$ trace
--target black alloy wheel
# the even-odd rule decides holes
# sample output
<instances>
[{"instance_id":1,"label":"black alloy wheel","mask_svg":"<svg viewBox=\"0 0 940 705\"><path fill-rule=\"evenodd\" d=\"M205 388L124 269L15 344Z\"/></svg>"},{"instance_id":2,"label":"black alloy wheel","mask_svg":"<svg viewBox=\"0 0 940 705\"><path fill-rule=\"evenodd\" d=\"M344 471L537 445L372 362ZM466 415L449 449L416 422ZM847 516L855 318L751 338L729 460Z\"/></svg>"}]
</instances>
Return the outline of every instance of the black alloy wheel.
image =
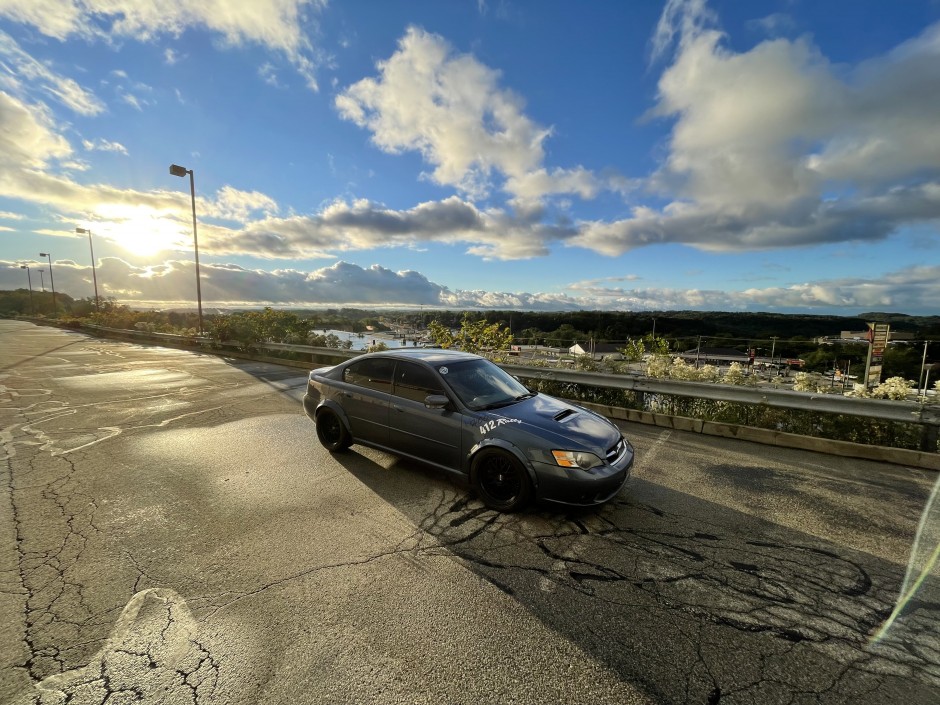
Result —
<instances>
[{"instance_id":1,"label":"black alloy wheel","mask_svg":"<svg viewBox=\"0 0 940 705\"><path fill-rule=\"evenodd\" d=\"M532 484L524 467L512 454L501 449L494 448L481 450L474 458L471 475L471 483L483 503L489 508L503 512L517 511L527 505L532 496Z\"/></svg>"},{"instance_id":2,"label":"black alloy wheel","mask_svg":"<svg viewBox=\"0 0 940 705\"><path fill-rule=\"evenodd\" d=\"M317 435L322 445L331 452L343 451L351 445L351 437L337 414L330 409L324 408L316 414L316 425Z\"/></svg>"}]
</instances>

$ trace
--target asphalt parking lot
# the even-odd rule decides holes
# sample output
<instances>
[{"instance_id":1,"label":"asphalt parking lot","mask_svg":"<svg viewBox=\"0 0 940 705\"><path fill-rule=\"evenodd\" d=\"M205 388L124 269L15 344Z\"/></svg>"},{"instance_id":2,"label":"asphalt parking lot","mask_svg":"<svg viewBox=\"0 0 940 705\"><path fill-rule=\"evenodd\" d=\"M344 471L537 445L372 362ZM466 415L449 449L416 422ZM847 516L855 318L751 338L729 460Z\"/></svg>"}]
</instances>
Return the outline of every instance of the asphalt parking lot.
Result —
<instances>
[{"instance_id":1,"label":"asphalt parking lot","mask_svg":"<svg viewBox=\"0 0 940 705\"><path fill-rule=\"evenodd\" d=\"M940 604L936 568L886 635L873 639L901 593L914 542L936 475L925 471L634 425L623 426L638 451L635 477L616 500L599 510L562 513L539 508L514 516L487 511L466 489L416 464L356 446L336 457L322 450L299 402L305 377L302 370L93 338L20 322L0 321L0 487L0 703L86 703L934 703L940 701Z\"/></svg>"}]
</instances>

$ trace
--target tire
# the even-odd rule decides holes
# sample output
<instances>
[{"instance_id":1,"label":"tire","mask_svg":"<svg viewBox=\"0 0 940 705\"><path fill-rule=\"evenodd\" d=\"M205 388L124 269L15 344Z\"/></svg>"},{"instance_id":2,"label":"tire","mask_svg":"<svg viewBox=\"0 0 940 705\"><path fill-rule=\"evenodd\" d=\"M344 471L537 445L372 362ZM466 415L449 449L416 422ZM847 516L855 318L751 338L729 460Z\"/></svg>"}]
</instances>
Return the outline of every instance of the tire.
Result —
<instances>
[{"instance_id":1,"label":"tire","mask_svg":"<svg viewBox=\"0 0 940 705\"><path fill-rule=\"evenodd\" d=\"M496 448L480 450L474 458L471 471L471 484L481 500L487 507L502 512L514 512L523 508L532 500L532 484L527 472L518 459L507 451Z\"/></svg>"},{"instance_id":2,"label":"tire","mask_svg":"<svg viewBox=\"0 0 940 705\"><path fill-rule=\"evenodd\" d=\"M329 408L323 408L316 414L316 427L318 439L325 448L331 452L338 452L346 450L353 443L350 435L339 416Z\"/></svg>"}]
</instances>

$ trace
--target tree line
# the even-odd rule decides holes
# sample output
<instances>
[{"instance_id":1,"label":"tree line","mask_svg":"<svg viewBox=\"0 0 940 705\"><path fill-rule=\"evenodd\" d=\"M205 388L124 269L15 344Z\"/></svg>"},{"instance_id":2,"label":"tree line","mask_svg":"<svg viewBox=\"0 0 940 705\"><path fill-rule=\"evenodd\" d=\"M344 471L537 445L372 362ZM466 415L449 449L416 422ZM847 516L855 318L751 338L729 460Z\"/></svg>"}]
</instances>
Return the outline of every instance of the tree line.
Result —
<instances>
[{"instance_id":1,"label":"tree line","mask_svg":"<svg viewBox=\"0 0 940 705\"><path fill-rule=\"evenodd\" d=\"M889 322L893 329L908 333L916 340L940 340L940 316L913 316L897 313L869 313L853 316L763 313L674 311L632 312L590 311L559 312L414 310L379 311L342 307L317 310L267 308L257 311L238 311L205 315L206 333L219 340L237 340L248 345L264 341L339 347L344 343L329 338L328 330L385 332L394 326L424 331L433 327L458 331L454 344L475 345L472 334L459 331L497 330L513 343L566 348L580 342L611 343L629 350L651 336L672 353L681 353L698 347L757 348L759 357L799 358L805 361L804 369L822 371L837 368L861 372L867 353L867 345L820 345L813 339L847 330L865 331L868 322ZM66 293L56 292L56 313L61 317L112 327L187 334L198 333L198 315L192 311L138 311L109 298L100 298L96 309L94 298L74 299ZM19 289L0 292L0 316L34 315L53 316L52 293ZM885 354L885 374L918 378L924 346L890 346ZM928 350L928 363L936 352Z\"/></svg>"}]
</instances>

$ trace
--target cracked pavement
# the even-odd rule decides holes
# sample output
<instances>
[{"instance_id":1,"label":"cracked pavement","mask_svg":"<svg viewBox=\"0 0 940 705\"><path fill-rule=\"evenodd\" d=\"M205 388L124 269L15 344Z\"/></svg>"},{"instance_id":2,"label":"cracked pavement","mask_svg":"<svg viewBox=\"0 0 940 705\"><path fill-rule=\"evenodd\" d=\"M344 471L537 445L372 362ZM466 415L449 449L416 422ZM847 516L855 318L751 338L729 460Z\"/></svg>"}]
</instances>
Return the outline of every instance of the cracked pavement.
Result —
<instances>
[{"instance_id":1,"label":"cracked pavement","mask_svg":"<svg viewBox=\"0 0 940 705\"><path fill-rule=\"evenodd\" d=\"M900 593L912 542L935 476L922 471L631 425L624 428L639 452L634 479L615 501L598 510L561 513L538 508L520 515L495 515L459 486L421 466L361 447L333 457L321 449L301 408L303 370L104 340L15 321L0 321L0 628L0 703L509 703L931 703L940 701L940 599L935 572L883 638L872 641Z\"/></svg>"}]
</instances>

